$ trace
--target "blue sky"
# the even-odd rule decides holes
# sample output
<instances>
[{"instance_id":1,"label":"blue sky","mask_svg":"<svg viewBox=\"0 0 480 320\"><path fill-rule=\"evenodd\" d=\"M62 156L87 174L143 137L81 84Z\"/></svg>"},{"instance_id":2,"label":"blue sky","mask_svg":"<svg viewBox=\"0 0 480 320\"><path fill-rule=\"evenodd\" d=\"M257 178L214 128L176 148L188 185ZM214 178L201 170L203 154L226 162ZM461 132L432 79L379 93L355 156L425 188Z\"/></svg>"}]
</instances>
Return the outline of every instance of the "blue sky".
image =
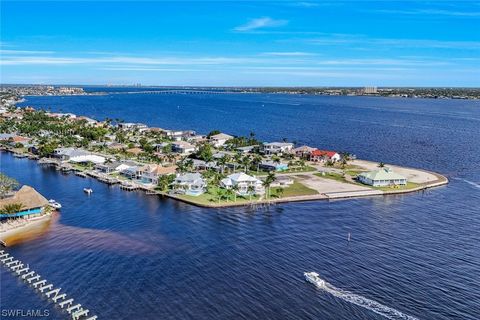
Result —
<instances>
[{"instance_id":1,"label":"blue sky","mask_svg":"<svg viewBox=\"0 0 480 320\"><path fill-rule=\"evenodd\" d=\"M98 2L94 1L1 1L1 83L114 84L245 86L480 86L480 1L214 1L151 1L143 2L113 1Z\"/></svg>"}]
</instances>

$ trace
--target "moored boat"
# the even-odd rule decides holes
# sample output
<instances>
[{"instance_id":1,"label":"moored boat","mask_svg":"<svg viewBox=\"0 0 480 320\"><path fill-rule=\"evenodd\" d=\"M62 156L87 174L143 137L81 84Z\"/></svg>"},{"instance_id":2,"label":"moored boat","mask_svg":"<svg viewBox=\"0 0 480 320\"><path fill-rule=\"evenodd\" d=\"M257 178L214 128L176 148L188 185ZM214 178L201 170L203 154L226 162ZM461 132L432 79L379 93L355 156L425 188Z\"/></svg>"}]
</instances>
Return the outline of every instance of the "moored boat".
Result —
<instances>
[{"instance_id":1,"label":"moored boat","mask_svg":"<svg viewBox=\"0 0 480 320\"><path fill-rule=\"evenodd\" d=\"M50 207L57 209L61 209L62 207L62 205L58 202L52 199L51 198L48 202Z\"/></svg>"}]
</instances>

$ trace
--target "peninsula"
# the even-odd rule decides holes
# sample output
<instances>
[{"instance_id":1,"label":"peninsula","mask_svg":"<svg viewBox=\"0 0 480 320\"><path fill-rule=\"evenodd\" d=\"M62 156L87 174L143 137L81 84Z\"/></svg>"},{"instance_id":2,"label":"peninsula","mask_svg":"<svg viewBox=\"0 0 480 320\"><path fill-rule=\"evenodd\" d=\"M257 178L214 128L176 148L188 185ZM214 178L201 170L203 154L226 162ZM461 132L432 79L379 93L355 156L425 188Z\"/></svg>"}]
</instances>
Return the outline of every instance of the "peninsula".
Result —
<instances>
[{"instance_id":1,"label":"peninsula","mask_svg":"<svg viewBox=\"0 0 480 320\"><path fill-rule=\"evenodd\" d=\"M266 142L258 140L253 132L247 137L232 135L215 130L203 135L191 130L174 130L151 127L141 123L129 123L119 120L106 119L101 121L69 113L55 113L30 107L20 108L10 106L0 109L0 145L3 150L13 152L16 157L37 160L39 164L53 166L63 173L74 173L81 177L89 176L112 185L118 184L123 190L143 190L149 194L157 194L200 206L215 207L268 204L272 203L388 195L418 191L448 183L448 179L437 173L382 163L360 160L348 152L321 149L316 146L297 146L287 141Z\"/></svg>"}]
</instances>

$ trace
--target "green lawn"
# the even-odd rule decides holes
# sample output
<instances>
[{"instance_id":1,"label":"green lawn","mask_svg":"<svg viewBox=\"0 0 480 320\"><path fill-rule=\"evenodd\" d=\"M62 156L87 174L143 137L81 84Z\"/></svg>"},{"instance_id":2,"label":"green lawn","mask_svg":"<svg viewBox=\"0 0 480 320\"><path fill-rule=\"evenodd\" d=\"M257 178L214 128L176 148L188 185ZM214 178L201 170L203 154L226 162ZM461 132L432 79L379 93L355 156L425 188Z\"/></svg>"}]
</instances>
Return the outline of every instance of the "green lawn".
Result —
<instances>
[{"instance_id":1,"label":"green lawn","mask_svg":"<svg viewBox=\"0 0 480 320\"><path fill-rule=\"evenodd\" d=\"M177 195L177 197L183 199L191 201L200 204L210 205L215 204L226 205L234 203L247 204L251 202L255 202L261 198L258 196L252 196L251 201L249 196L241 197L243 196L237 196L235 202L235 197L232 195L227 198L229 199L222 199L219 203L218 198L216 191L216 188L209 188L208 192L205 193L199 196ZM310 195L314 195L319 193L317 191L309 188L299 182L295 181L292 185L283 189L283 193L277 191L280 188L271 188L270 193L269 199L275 200L274 199L298 196ZM265 200L264 198L261 200Z\"/></svg>"},{"instance_id":2,"label":"green lawn","mask_svg":"<svg viewBox=\"0 0 480 320\"><path fill-rule=\"evenodd\" d=\"M318 176L318 177L335 180L340 182L349 183L344 177L342 174L330 172L325 172L325 174L319 173L315 173L314 175Z\"/></svg>"},{"instance_id":3,"label":"green lawn","mask_svg":"<svg viewBox=\"0 0 480 320\"><path fill-rule=\"evenodd\" d=\"M377 190L386 191L392 191L403 190L407 190L415 188L419 186L419 184L411 182L407 182L407 184L406 186L390 187L370 187Z\"/></svg>"},{"instance_id":4,"label":"green lawn","mask_svg":"<svg viewBox=\"0 0 480 320\"><path fill-rule=\"evenodd\" d=\"M294 183L288 187L284 188L283 189L283 193L278 194L278 188L271 188L270 194L272 198L276 198L281 197L281 198L298 196L311 195L319 194L316 190L309 188L306 186L297 181L294 181Z\"/></svg>"}]
</instances>

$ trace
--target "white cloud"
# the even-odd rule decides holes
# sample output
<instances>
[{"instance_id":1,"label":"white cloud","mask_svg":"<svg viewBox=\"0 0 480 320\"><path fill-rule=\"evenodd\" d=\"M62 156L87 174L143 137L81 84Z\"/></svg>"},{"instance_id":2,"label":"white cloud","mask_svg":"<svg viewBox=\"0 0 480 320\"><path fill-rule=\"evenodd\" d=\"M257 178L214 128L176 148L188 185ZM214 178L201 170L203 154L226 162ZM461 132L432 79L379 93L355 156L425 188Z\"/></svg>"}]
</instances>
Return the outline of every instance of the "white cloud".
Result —
<instances>
[{"instance_id":1,"label":"white cloud","mask_svg":"<svg viewBox=\"0 0 480 320\"><path fill-rule=\"evenodd\" d=\"M375 12L380 13L396 14L409 15L421 15L430 16L441 15L447 16L470 17L480 17L480 12L476 11L457 11L438 9L416 9L412 10L375 10Z\"/></svg>"},{"instance_id":2,"label":"white cloud","mask_svg":"<svg viewBox=\"0 0 480 320\"><path fill-rule=\"evenodd\" d=\"M22 50L14 50L0 49L0 54L4 55L6 54L8 55L13 54L17 54L21 55L26 54L52 54L55 52L53 51L40 51Z\"/></svg>"},{"instance_id":3,"label":"white cloud","mask_svg":"<svg viewBox=\"0 0 480 320\"><path fill-rule=\"evenodd\" d=\"M266 52L262 53L262 55L275 56L279 56L294 57L307 56L311 56L315 55L314 53L304 52L284 52L280 51L278 52Z\"/></svg>"},{"instance_id":4,"label":"white cloud","mask_svg":"<svg viewBox=\"0 0 480 320\"><path fill-rule=\"evenodd\" d=\"M252 31L264 28L277 27L283 26L287 24L288 24L288 20L279 20L273 19L269 17L262 17L260 18L252 19L245 24L238 26L233 29L234 31L241 32Z\"/></svg>"}]
</instances>

